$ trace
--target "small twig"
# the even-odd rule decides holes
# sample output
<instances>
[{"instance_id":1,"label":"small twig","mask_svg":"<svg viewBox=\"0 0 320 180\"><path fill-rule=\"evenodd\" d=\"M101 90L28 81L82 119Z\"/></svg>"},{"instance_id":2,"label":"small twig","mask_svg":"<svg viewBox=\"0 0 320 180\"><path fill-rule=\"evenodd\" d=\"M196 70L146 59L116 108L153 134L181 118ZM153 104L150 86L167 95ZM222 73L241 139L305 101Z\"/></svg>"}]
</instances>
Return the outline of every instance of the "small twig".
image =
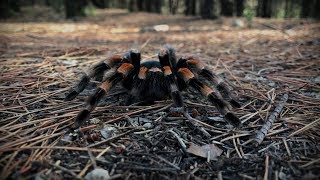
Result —
<instances>
[{"instance_id":1,"label":"small twig","mask_svg":"<svg viewBox=\"0 0 320 180\"><path fill-rule=\"evenodd\" d=\"M144 44L141 45L140 50L141 51L146 45L147 47L147 45L150 41L152 38L151 37L147 39L144 43Z\"/></svg>"},{"instance_id":2,"label":"small twig","mask_svg":"<svg viewBox=\"0 0 320 180\"><path fill-rule=\"evenodd\" d=\"M220 171L218 171L217 179L219 180L223 180L222 172Z\"/></svg>"},{"instance_id":3,"label":"small twig","mask_svg":"<svg viewBox=\"0 0 320 180\"><path fill-rule=\"evenodd\" d=\"M106 148L95 157L92 155L91 151L92 149L87 148L89 156L90 156L90 160L86 162L88 163L86 165L82 170L77 176L78 178L82 178L82 177L87 171L91 166L92 164L96 170L97 166L96 161L96 159L100 158L102 155L110 149L110 147L108 147Z\"/></svg>"},{"instance_id":4,"label":"small twig","mask_svg":"<svg viewBox=\"0 0 320 180\"><path fill-rule=\"evenodd\" d=\"M96 161L96 160L91 151L89 147L88 150L88 154L90 158L92 164L95 170L97 167L98 167Z\"/></svg>"},{"instance_id":5,"label":"small twig","mask_svg":"<svg viewBox=\"0 0 320 180\"><path fill-rule=\"evenodd\" d=\"M111 141L121 137L130 133L133 131L137 130L136 129L132 129L130 130L129 130L124 133L120 134L116 136L114 136L105 140L98 142L94 144L92 144L88 146L89 148L103 144Z\"/></svg>"},{"instance_id":6,"label":"small twig","mask_svg":"<svg viewBox=\"0 0 320 180\"><path fill-rule=\"evenodd\" d=\"M244 179L252 180L256 180L256 178L245 174L239 173L237 174Z\"/></svg>"},{"instance_id":7,"label":"small twig","mask_svg":"<svg viewBox=\"0 0 320 180\"><path fill-rule=\"evenodd\" d=\"M285 138L283 138L283 141L287 152L290 157L291 155L291 153L289 147Z\"/></svg>"},{"instance_id":8,"label":"small twig","mask_svg":"<svg viewBox=\"0 0 320 180\"><path fill-rule=\"evenodd\" d=\"M313 125L318 123L320 120L320 118L314 121L302 128L292 133L288 136L288 138L300 133L309 129L315 126L313 126Z\"/></svg>"},{"instance_id":9,"label":"small twig","mask_svg":"<svg viewBox=\"0 0 320 180\"><path fill-rule=\"evenodd\" d=\"M203 134L205 136L209 138L211 138L211 135L202 127L196 122L192 119L195 119L193 118L186 112L184 112L184 116L189 120L190 124Z\"/></svg>"},{"instance_id":10,"label":"small twig","mask_svg":"<svg viewBox=\"0 0 320 180\"><path fill-rule=\"evenodd\" d=\"M72 178L78 179L82 179L77 177L77 176L78 175L68 169L61 166L57 164L55 164L48 162L48 164L52 165L50 166L54 166L54 167L59 169L72 175L74 177Z\"/></svg>"},{"instance_id":11,"label":"small twig","mask_svg":"<svg viewBox=\"0 0 320 180\"><path fill-rule=\"evenodd\" d=\"M225 132L220 131L225 129L221 129L215 127L201 121L191 117L188 113L184 112L184 115L190 122L191 120L206 127L211 128L210 130L216 133L223 133ZM220 130L216 130L218 129Z\"/></svg>"},{"instance_id":12,"label":"small twig","mask_svg":"<svg viewBox=\"0 0 320 180\"><path fill-rule=\"evenodd\" d=\"M156 156L157 158L169 165L178 170L181 170L179 169L181 168L176 165L172 163L166 159L160 156Z\"/></svg>"},{"instance_id":13,"label":"small twig","mask_svg":"<svg viewBox=\"0 0 320 180\"><path fill-rule=\"evenodd\" d=\"M241 154L237 146L234 135L233 136L233 144L237 153L240 159L241 158L242 158Z\"/></svg>"},{"instance_id":14,"label":"small twig","mask_svg":"<svg viewBox=\"0 0 320 180\"><path fill-rule=\"evenodd\" d=\"M127 113L121 116L110 120L104 123L107 124L114 123L125 118L126 114L127 116L132 115L143 112L150 110L159 108L163 106L163 104L159 104L161 105L157 105L151 106L147 108L142 109L135 111Z\"/></svg>"},{"instance_id":15,"label":"small twig","mask_svg":"<svg viewBox=\"0 0 320 180\"><path fill-rule=\"evenodd\" d=\"M313 160L305 164L300 166L302 168L304 168L311 165L320 161L320 158Z\"/></svg>"},{"instance_id":16,"label":"small twig","mask_svg":"<svg viewBox=\"0 0 320 180\"><path fill-rule=\"evenodd\" d=\"M51 150L60 149L65 150L82 151L87 151L87 148L77 147L60 146L52 146L54 147L48 146L33 146L29 147L22 147L12 148L0 149L0 152L17 151L16 152L24 150L28 150L45 149L53 149ZM105 150L103 149L91 149L92 152L102 152Z\"/></svg>"},{"instance_id":17,"label":"small twig","mask_svg":"<svg viewBox=\"0 0 320 180\"><path fill-rule=\"evenodd\" d=\"M171 128L168 132L172 133L177 139L184 152L187 152L187 148L186 150L187 147L186 144L185 144L180 136L175 132L174 132Z\"/></svg>"},{"instance_id":18,"label":"small twig","mask_svg":"<svg viewBox=\"0 0 320 180\"><path fill-rule=\"evenodd\" d=\"M283 142L277 142L279 143L274 142L272 143L266 147L258 151L258 153L260 153L270 148L270 147L278 145L282 143Z\"/></svg>"},{"instance_id":19,"label":"small twig","mask_svg":"<svg viewBox=\"0 0 320 180\"><path fill-rule=\"evenodd\" d=\"M269 156L270 155L266 154L265 163L265 167L264 180L268 180L269 168Z\"/></svg>"},{"instance_id":20,"label":"small twig","mask_svg":"<svg viewBox=\"0 0 320 180\"><path fill-rule=\"evenodd\" d=\"M230 136L219 141L221 142L221 143L228 140L241 137L245 136L249 136L252 134L250 133L244 133L242 134L236 134L238 135L233 134L233 136Z\"/></svg>"}]
</instances>

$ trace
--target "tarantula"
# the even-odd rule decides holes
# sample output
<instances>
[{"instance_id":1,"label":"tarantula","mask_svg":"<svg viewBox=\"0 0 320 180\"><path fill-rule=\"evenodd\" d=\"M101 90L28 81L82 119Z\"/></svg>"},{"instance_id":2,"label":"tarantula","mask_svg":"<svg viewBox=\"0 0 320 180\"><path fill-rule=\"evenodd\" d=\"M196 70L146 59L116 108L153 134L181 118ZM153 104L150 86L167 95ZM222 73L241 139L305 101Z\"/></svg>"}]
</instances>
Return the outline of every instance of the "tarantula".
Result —
<instances>
[{"instance_id":1,"label":"tarantula","mask_svg":"<svg viewBox=\"0 0 320 180\"><path fill-rule=\"evenodd\" d=\"M238 108L241 106L231 93L230 86L221 78L209 70L209 68L202 62L192 57L182 57L177 61L174 48L170 46L166 45L159 51L158 56L159 60L145 60L141 61L141 56L139 52L133 49L121 55L113 55L107 60L96 64L91 67L88 72L81 77L78 83L70 89L65 98L66 102L74 99L79 93L83 91L93 77L102 84L96 89L94 94L88 98L86 105L82 111L80 111L75 120L75 127L79 127L83 122L89 119L90 114L95 108L104 95L106 95L110 89L121 81L123 87L128 90L129 95L128 102L129 104L138 100L146 102L151 102L164 99L171 96L173 100L175 109L183 109L183 99L180 92L190 86L206 97L211 103L215 105L218 110L224 117L226 121L236 126L240 126L240 120L232 111L232 106ZM216 86L212 89L202 81L209 80Z\"/></svg>"}]
</instances>

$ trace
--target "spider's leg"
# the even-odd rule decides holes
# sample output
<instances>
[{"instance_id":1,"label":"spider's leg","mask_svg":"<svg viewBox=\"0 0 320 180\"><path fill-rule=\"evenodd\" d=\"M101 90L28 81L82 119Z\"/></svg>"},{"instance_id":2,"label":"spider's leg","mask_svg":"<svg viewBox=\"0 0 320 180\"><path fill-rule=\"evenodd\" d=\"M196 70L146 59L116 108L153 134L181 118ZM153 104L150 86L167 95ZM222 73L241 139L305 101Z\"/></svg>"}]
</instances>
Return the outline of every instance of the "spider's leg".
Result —
<instances>
[{"instance_id":1,"label":"spider's leg","mask_svg":"<svg viewBox=\"0 0 320 180\"><path fill-rule=\"evenodd\" d=\"M194 88L208 98L208 100L216 106L218 110L230 124L233 124L234 126L238 126L242 123L241 122L237 116L231 112L232 107L231 106L227 101L223 100L222 95L216 89L212 89L197 79L193 73L187 68L179 68L177 72L177 75L187 84Z\"/></svg>"},{"instance_id":2,"label":"spider's leg","mask_svg":"<svg viewBox=\"0 0 320 180\"><path fill-rule=\"evenodd\" d=\"M134 69L139 69L140 63L140 59L141 57L139 51L133 49L128 52L122 55L114 55L112 56L108 59L92 66L87 72L83 74L78 82L71 88L70 89L68 94L66 95L65 100L68 101L73 100L78 94L82 92L89 83L90 79L94 78L99 81L101 81L106 71L110 70L112 68L117 68L123 63L130 63L136 68Z\"/></svg>"},{"instance_id":3,"label":"spider's leg","mask_svg":"<svg viewBox=\"0 0 320 180\"><path fill-rule=\"evenodd\" d=\"M146 79L148 70L148 68L144 67L140 67L138 72L134 73L135 77L129 77L125 79L122 83L123 87L125 87L128 91L129 89L129 95L126 102L126 105L130 105L135 102L138 98L140 94L139 90L141 89L141 86Z\"/></svg>"},{"instance_id":4,"label":"spider's leg","mask_svg":"<svg viewBox=\"0 0 320 180\"><path fill-rule=\"evenodd\" d=\"M171 70L170 66L164 66L164 74L167 81L169 83L170 91L171 96L174 102L175 107L182 108L183 108L183 100L179 90L178 89L175 77Z\"/></svg>"},{"instance_id":5,"label":"spider's leg","mask_svg":"<svg viewBox=\"0 0 320 180\"><path fill-rule=\"evenodd\" d=\"M209 81L213 82L215 85L217 90L222 94L225 99L228 99L229 103L234 107L240 108L241 106L236 97L232 94L232 89L228 83L220 77L218 76L210 70L209 69L205 64L198 60L192 57L189 57L185 58L180 58L177 64L177 68L182 68L182 67L190 69L193 73L203 77Z\"/></svg>"},{"instance_id":6,"label":"spider's leg","mask_svg":"<svg viewBox=\"0 0 320 180\"><path fill-rule=\"evenodd\" d=\"M79 127L85 120L89 119L90 114L95 108L104 95L117 83L121 81L125 78L134 70L134 66L130 63L123 63L116 71L116 72L111 75L104 80L99 87L98 87L93 95L89 97L85 107L82 111L80 111L75 120L75 127Z\"/></svg>"},{"instance_id":7,"label":"spider's leg","mask_svg":"<svg viewBox=\"0 0 320 180\"><path fill-rule=\"evenodd\" d=\"M183 100L181 95L177 86L176 78L174 72L172 72L172 69L174 69L176 65L176 61L175 50L170 46L164 46L160 51L158 55L160 62L160 63L164 70L164 74L167 81L168 84L169 82L170 93L172 98L174 102L175 107L182 108L183 108Z\"/></svg>"},{"instance_id":8,"label":"spider's leg","mask_svg":"<svg viewBox=\"0 0 320 180\"><path fill-rule=\"evenodd\" d=\"M77 95L82 92L89 83L92 78L94 78L99 81L101 81L105 72L110 69L117 64L121 63L122 59L122 56L116 55L115 55L106 61L102 61L94 65L87 70L87 72L82 75L77 83L72 87L70 89L65 98L65 101L69 101L74 99Z\"/></svg>"}]
</instances>

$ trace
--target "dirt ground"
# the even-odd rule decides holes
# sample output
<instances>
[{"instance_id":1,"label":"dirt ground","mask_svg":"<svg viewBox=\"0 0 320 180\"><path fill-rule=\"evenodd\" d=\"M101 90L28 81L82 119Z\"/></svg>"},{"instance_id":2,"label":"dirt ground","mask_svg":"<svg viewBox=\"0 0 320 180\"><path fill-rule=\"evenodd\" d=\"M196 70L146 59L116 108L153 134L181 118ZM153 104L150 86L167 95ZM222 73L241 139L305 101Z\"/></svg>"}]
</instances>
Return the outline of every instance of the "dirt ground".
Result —
<instances>
[{"instance_id":1,"label":"dirt ground","mask_svg":"<svg viewBox=\"0 0 320 180\"><path fill-rule=\"evenodd\" d=\"M0 23L0 101L0 159L1 179L34 179L68 179L83 178L95 169L101 168L107 170L111 179L306 179L320 179L320 133L320 23L312 20L298 20L294 19L280 20L255 19L251 28L239 26L234 18L224 18L217 20L202 20L196 17L172 16L142 13L129 13L118 10L110 10L98 11L97 16L80 19L76 22L63 20L54 14L44 19L38 17L50 10L42 9L31 18L23 17ZM72 102L63 101L68 88L77 81L81 72L94 63L106 59L113 54L122 53L132 48L140 49L143 59L156 59L159 48L167 43L176 48L178 56L192 55L204 61L215 73L229 81L243 107L233 110L241 120L243 125L237 129L225 122L216 109L196 91L191 89L183 93L186 109L192 117L170 112L171 100L164 100L148 106L124 105L126 97L125 90L116 85L92 114L91 119L75 132L70 130L76 116L85 103L86 97L93 93L95 86L94 82ZM271 127L265 137L258 133L267 126ZM270 119L274 114L276 118L272 124ZM281 111L278 117L276 112L280 107Z\"/></svg>"}]
</instances>

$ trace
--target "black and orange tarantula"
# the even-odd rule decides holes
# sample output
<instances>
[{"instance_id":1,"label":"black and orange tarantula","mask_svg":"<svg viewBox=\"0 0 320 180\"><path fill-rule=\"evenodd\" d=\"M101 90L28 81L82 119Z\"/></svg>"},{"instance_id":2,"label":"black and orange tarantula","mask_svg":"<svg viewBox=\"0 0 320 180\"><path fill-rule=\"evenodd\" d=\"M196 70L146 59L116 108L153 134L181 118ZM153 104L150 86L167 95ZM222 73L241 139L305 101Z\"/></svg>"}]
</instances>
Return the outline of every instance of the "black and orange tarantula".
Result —
<instances>
[{"instance_id":1,"label":"black and orange tarantula","mask_svg":"<svg viewBox=\"0 0 320 180\"><path fill-rule=\"evenodd\" d=\"M174 48L170 46L164 46L158 54L159 60L145 60L141 61L141 54L136 50L132 50L122 55L114 55L107 60L99 63L90 68L88 72L84 74L76 85L71 89L64 99L68 101L74 99L79 93L83 91L93 77L102 83L96 90L94 94L88 98L86 105L82 111L80 111L75 120L75 127L79 127L83 122L89 119L90 114L95 108L104 95L106 95L110 89L121 81L123 87L128 90L129 96L129 102L134 102L138 100L148 102L152 102L158 100L162 100L170 96L173 100L175 108L179 109L183 109L183 99L180 92L190 86L206 97L210 102L216 106L219 112L223 115L225 120L236 126L240 126L240 120L232 111L231 105L239 108L240 105L231 93L229 85L219 77L209 70L207 66L200 61L192 57L182 57L177 61ZM216 86L212 89L202 81L209 80Z\"/></svg>"}]
</instances>

